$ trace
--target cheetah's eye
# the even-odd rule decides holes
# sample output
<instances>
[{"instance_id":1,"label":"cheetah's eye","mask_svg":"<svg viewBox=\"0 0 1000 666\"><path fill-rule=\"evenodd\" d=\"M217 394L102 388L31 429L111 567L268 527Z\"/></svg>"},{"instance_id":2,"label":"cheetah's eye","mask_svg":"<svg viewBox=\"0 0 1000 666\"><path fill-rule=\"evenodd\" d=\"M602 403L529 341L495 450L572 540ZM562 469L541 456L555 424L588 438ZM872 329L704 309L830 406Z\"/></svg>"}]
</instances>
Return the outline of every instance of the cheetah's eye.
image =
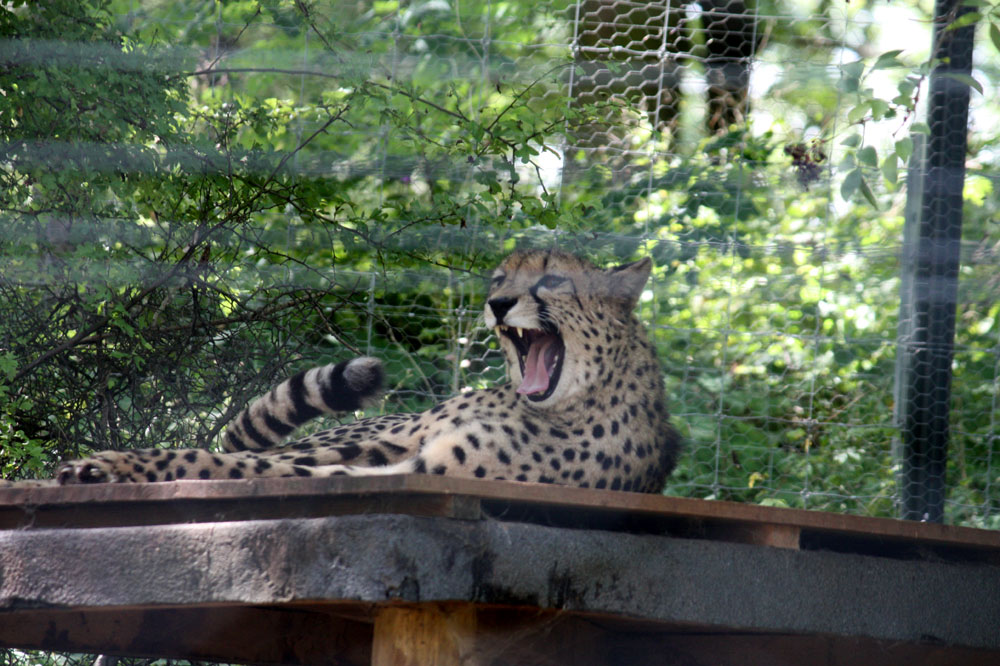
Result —
<instances>
[{"instance_id":1,"label":"cheetah's eye","mask_svg":"<svg viewBox=\"0 0 1000 666\"><path fill-rule=\"evenodd\" d=\"M492 277L490 284L491 287L496 287L503 283L506 276L503 274L499 274Z\"/></svg>"},{"instance_id":2,"label":"cheetah's eye","mask_svg":"<svg viewBox=\"0 0 1000 666\"><path fill-rule=\"evenodd\" d=\"M537 286L552 290L569 279L567 278L550 274L544 276L538 281Z\"/></svg>"}]
</instances>

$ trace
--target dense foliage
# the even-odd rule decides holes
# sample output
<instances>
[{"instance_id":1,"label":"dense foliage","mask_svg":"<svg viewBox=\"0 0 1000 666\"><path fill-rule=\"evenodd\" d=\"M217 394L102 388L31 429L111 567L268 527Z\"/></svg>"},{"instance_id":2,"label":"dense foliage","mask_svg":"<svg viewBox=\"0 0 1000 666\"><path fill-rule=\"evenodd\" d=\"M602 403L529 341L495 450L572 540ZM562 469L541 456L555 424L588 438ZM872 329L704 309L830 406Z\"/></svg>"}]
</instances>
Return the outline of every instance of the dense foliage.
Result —
<instances>
[{"instance_id":1,"label":"dense foliage","mask_svg":"<svg viewBox=\"0 0 1000 666\"><path fill-rule=\"evenodd\" d=\"M462 389L503 379L494 343L477 326L485 272L515 244L557 244L604 261L652 254L658 267L641 311L661 350L675 417L690 443L667 492L882 515L896 512L894 382L901 240L908 164L923 132L918 107L932 55L919 52L878 51L877 2L839 20L831 3L758 3L762 37L756 37L761 70L771 74L766 94L754 96L745 122L709 132L704 101L690 91L667 126L652 126L639 98L619 94L568 104L565 89L582 68L565 47L573 38L570 2L364 3L53 0L0 7L0 130L3 134L0 204L5 232L0 241L0 471L6 479L46 474L60 458L99 448L212 445L225 422L250 398L295 369L363 352L387 359L392 390L383 409L415 409ZM999 236L998 135L981 121L971 136L955 384L949 520L996 527L1000 518L1000 466L993 461L997 415L996 240ZM707 44L691 17L687 68L697 77ZM1000 45L995 6L980 2L983 32ZM995 49L974 74L995 88L1000 76ZM975 111L987 119L998 114L981 95Z\"/></svg>"}]
</instances>

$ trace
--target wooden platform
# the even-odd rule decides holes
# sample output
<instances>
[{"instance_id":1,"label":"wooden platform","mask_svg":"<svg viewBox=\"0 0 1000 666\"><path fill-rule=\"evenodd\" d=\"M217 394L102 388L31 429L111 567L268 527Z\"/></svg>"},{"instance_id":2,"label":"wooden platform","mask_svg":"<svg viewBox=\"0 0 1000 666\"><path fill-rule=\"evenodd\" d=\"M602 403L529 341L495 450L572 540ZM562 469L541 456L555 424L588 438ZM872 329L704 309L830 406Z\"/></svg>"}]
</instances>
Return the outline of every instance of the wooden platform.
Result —
<instances>
[{"instance_id":1,"label":"wooden platform","mask_svg":"<svg viewBox=\"0 0 1000 666\"><path fill-rule=\"evenodd\" d=\"M320 664L952 664L1000 664L1000 532L660 496L423 476L373 478L295 479L0 489L0 646L128 655L183 657L257 663Z\"/></svg>"}]
</instances>

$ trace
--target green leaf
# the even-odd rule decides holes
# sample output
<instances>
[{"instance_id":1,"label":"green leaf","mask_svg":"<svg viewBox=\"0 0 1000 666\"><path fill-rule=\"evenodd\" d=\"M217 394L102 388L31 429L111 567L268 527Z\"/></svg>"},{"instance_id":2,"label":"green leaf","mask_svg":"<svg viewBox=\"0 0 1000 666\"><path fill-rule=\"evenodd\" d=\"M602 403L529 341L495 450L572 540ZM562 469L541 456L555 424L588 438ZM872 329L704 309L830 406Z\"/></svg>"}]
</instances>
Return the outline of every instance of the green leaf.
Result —
<instances>
[{"instance_id":1,"label":"green leaf","mask_svg":"<svg viewBox=\"0 0 1000 666\"><path fill-rule=\"evenodd\" d=\"M858 160L860 163L870 167L877 167L878 163L878 158L876 149L872 146L864 146L858 153Z\"/></svg>"},{"instance_id":2,"label":"green leaf","mask_svg":"<svg viewBox=\"0 0 1000 666\"><path fill-rule=\"evenodd\" d=\"M994 47L1000 53L1000 27L998 27L997 23L991 23L989 27L989 36L992 43Z\"/></svg>"},{"instance_id":3,"label":"green leaf","mask_svg":"<svg viewBox=\"0 0 1000 666\"><path fill-rule=\"evenodd\" d=\"M13 378L16 372L18 365L17 359L12 352L8 352L0 355L0 374L4 375L9 379Z\"/></svg>"},{"instance_id":4,"label":"green leaf","mask_svg":"<svg viewBox=\"0 0 1000 666\"><path fill-rule=\"evenodd\" d=\"M860 188L862 193L865 198L873 207L877 209L879 208L878 203L867 181L862 176L860 183Z\"/></svg>"},{"instance_id":5,"label":"green leaf","mask_svg":"<svg viewBox=\"0 0 1000 666\"><path fill-rule=\"evenodd\" d=\"M858 189L863 179L862 173L860 168L855 168L847 174L841 186L841 196L846 201L850 201Z\"/></svg>"},{"instance_id":6,"label":"green leaf","mask_svg":"<svg viewBox=\"0 0 1000 666\"><path fill-rule=\"evenodd\" d=\"M895 152L888 155L883 162L881 169L883 176L888 183L895 185L898 181L898 156Z\"/></svg>"},{"instance_id":7,"label":"green leaf","mask_svg":"<svg viewBox=\"0 0 1000 666\"><path fill-rule=\"evenodd\" d=\"M880 69L904 66L897 58L903 51L901 48L896 50L892 50L881 54L872 66L872 69Z\"/></svg>"},{"instance_id":8,"label":"green leaf","mask_svg":"<svg viewBox=\"0 0 1000 666\"><path fill-rule=\"evenodd\" d=\"M895 150L899 157L905 162L909 161L913 150L913 140L909 137L905 137L895 142Z\"/></svg>"},{"instance_id":9,"label":"green leaf","mask_svg":"<svg viewBox=\"0 0 1000 666\"><path fill-rule=\"evenodd\" d=\"M845 139L842 143L842 145L852 148L856 148L862 143L862 138L860 134L853 134Z\"/></svg>"},{"instance_id":10,"label":"green leaf","mask_svg":"<svg viewBox=\"0 0 1000 666\"><path fill-rule=\"evenodd\" d=\"M945 27L946 31L961 29L961 28L972 25L977 22L982 18L982 14L977 11L971 11L960 16Z\"/></svg>"},{"instance_id":11,"label":"green leaf","mask_svg":"<svg viewBox=\"0 0 1000 666\"><path fill-rule=\"evenodd\" d=\"M862 120L870 110L871 106L870 101L866 101L857 105L850 110L847 118L849 123L855 124Z\"/></svg>"},{"instance_id":12,"label":"green leaf","mask_svg":"<svg viewBox=\"0 0 1000 666\"><path fill-rule=\"evenodd\" d=\"M984 92L982 85L974 78L970 75L954 72L944 72L938 74L940 76L956 80L965 84L971 87L981 94L985 93Z\"/></svg>"},{"instance_id":13,"label":"green leaf","mask_svg":"<svg viewBox=\"0 0 1000 666\"><path fill-rule=\"evenodd\" d=\"M841 161L837 166L840 171L849 171L853 169L857 166L856 151L847 151L843 153Z\"/></svg>"},{"instance_id":14,"label":"green leaf","mask_svg":"<svg viewBox=\"0 0 1000 666\"><path fill-rule=\"evenodd\" d=\"M861 60L842 65L842 75L841 88L846 92L856 92L860 84L860 80L864 70L864 64Z\"/></svg>"},{"instance_id":15,"label":"green leaf","mask_svg":"<svg viewBox=\"0 0 1000 666\"><path fill-rule=\"evenodd\" d=\"M877 120L883 119L890 112L890 107L888 103L881 99L874 99L870 101L873 118Z\"/></svg>"}]
</instances>

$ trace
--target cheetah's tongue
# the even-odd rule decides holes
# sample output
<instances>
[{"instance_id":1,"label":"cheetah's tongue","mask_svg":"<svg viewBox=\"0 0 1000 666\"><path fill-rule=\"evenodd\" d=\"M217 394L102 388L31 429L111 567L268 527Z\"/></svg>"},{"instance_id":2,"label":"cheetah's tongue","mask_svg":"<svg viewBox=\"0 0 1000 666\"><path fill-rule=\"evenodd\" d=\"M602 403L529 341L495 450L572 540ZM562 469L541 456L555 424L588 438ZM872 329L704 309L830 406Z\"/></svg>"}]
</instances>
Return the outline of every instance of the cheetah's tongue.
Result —
<instances>
[{"instance_id":1,"label":"cheetah's tongue","mask_svg":"<svg viewBox=\"0 0 1000 666\"><path fill-rule=\"evenodd\" d=\"M543 337L532 342L524 363L522 385L517 389L517 393L529 395L543 392L548 389L550 378L550 367L554 366L557 352L555 341L552 337Z\"/></svg>"}]
</instances>

